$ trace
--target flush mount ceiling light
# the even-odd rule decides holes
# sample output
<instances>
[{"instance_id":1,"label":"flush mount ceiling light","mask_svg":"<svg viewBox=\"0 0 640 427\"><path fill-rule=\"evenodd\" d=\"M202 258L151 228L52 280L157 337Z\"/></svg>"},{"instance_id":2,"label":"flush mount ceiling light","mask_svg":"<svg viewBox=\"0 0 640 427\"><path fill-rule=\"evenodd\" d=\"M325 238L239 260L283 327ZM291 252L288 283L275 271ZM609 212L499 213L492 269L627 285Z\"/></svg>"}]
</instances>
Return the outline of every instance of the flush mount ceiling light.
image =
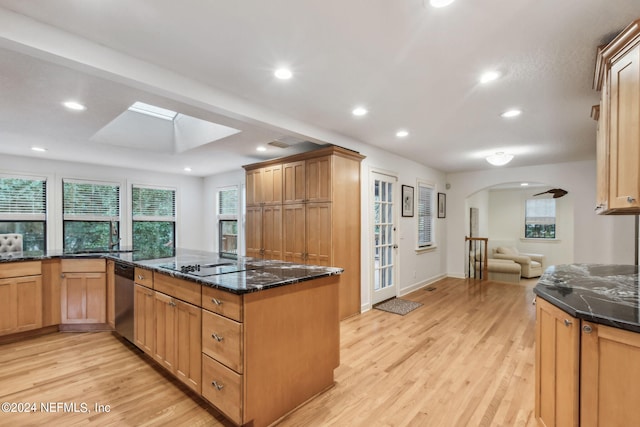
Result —
<instances>
[{"instance_id":1,"label":"flush mount ceiling light","mask_svg":"<svg viewBox=\"0 0 640 427\"><path fill-rule=\"evenodd\" d=\"M352 110L352 114L355 116L363 116L367 114L368 112L368 110L366 108L362 107L357 107Z\"/></svg>"},{"instance_id":2,"label":"flush mount ceiling light","mask_svg":"<svg viewBox=\"0 0 640 427\"><path fill-rule=\"evenodd\" d=\"M502 166L508 163L512 160L514 156L510 154L508 154L504 152L498 152L494 154L487 157L486 158L487 162L495 166Z\"/></svg>"},{"instance_id":3,"label":"flush mount ceiling light","mask_svg":"<svg viewBox=\"0 0 640 427\"><path fill-rule=\"evenodd\" d=\"M495 80L499 78L501 75L499 72L495 71L487 71L481 75L479 80L481 84L485 84Z\"/></svg>"},{"instance_id":4,"label":"flush mount ceiling light","mask_svg":"<svg viewBox=\"0 0 640 427\"><path fill-rule=\"evenodd\" d=\"M293 75L292 71L286 68L280 68L276 70L275 69L274 76L277 78L282 80L286 80L291 79Z\"/></svg>"},{"instance_id":5,"label":"flush mount ceiling light","mask_svg":"<svg viewBox=\"0 0 640 427\"><path fill-rule=\"evenodd\" d=\"M524 187L530 185L526 182L521 183L520 185Z\"/></svg>"},{"instance_id":6,"label":"flush mount ceiling light","mask_svg":"<svg viewBox=\"0 0 640 427\"><path fill-rule=\"evenodd\" d=\"M409 134L409 132L405 130L400 130L396 132L396 136L400 138L403 138L408 136Z\"/></svg>"},{"instance_id":7,"label":"flush mount ceiling light","mask_svg":"<svg viewBox=\"0 0 640 427\"><path fill-rule=\"evenodd\" d=\"M86 110L86 106L78 102L74 101L66 101L62 103L66 108L71 110L78 111L82 111Z\"/></svg>"},{"instance_id":8,"label":"flush mount ceiling light","mask_svg":"<svg viewBox=\"0 0 640 427\"><path fill-rule=\"evenodd\" d=\"M45 152L48 150L45 148L41 147L37 147L33 146L35 147L31 147L31 150L37 152Z\"/></svg>"},{"instance_id":9,"label":"flush mount ceiling light","mask_svg":"<svg viewBox=\"0 0 640 427\"><path fill-rule=\"evenodd\" d=\"M522 111L517 109L513 109L505 111L501 115L501 117L506 118L512 118L521 115Z\"/></svg>"},{"instance_id":10,"label":"flush mount ceiling light","mask_svg":"<svg viewBox=\"0 0 640 427\"><path fill-rule=\"evenodd\" d=\"M186 172L191 172L192 170L192 168L187 166L186 168L185 166L183 170Z\"/></svg>"},{"instance_id":11,"label":"flush mount ceiling light","mask_svg":"<svg viewBox=\"0 0 640 427\"><path fill-rule=\"evenodd\" d=\"M455 1L453 0L429 0L430 5L435 8L440 8L445 7L449 5Z\"/></svg>"}]
</instances>

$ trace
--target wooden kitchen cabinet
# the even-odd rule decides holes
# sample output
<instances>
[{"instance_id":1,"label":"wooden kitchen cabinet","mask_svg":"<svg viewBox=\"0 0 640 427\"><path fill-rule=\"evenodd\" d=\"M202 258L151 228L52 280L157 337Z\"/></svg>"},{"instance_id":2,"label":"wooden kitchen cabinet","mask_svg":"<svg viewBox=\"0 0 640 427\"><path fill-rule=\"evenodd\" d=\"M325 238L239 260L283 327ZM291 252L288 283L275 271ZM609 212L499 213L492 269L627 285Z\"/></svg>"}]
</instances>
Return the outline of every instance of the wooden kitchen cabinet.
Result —
<instances>
[{"instance_id":1,"label":"wooden kitchen cabinet","mask_svg":"<svg viewBox=\"0 0 640 427\"><path fill-rule=\"evenodd\" d=\"M155 349L155 291L135 283L134 288L134 343L146 353L153 357Z\"/></svg>"},{"instance_id":2,"label":"wooden kitchen cabinet","mask_svg":"<svg viewBox=\"0 0 640 427\"><path fill-rule=\"evenodd\" d=\"M640 364L629 362L640 360L640 334L590 322L582 321L582 329L580 390L580 423L581 427L604 426L625 426L638 425L638 404L640 400Z\"/></svg>"},{"instance_id":3,"label":"wooden kitchen cabinet","mask_svg":"<svg viewBox=\"0 0 640 427\"><path fill-rule=\"evenodd\" d=\"M102 324L106 323L106 292L106 263L104 259L85 259L81 260L69 259L62 259L61 264L61 324Z\"/></svg>"},{"instance_id":4,"label":"wooden kitchen cabinet","mask_svg":"<svg viewBox=\"0 0 640 427\"><path fill-rule=\"evenodd\" d=\"M270 212L247 207L246 238L247 255L263 257L269 259L281 259L289 262L341 267L345 271L340 277L340 319L360 313L360 165L364 155L335 146L329 146L317 150L274 160L245 166L247 185L247 200L256 200L250 193L257 190L255 184L255 171L274 165L282 165L282 180L281 229L277 226L279 218L277 210ZM282 247L269 251L264 241L282 242ZM264 218L268 215L273 215L273 219Z\"/></svg>"},{"instance_id":5,"label":"wooden kitchen cabinet","mask_svg":"<svg viewBox=\"0 0 640 427\"><path fill-rule=\"evenodd\" d=\"M536 361L535 412L539 425L549 427L556 426L579 426L579 376L580 334L580 320L569 315L541 298L537 298L536 305Z\"/></svg>"},{"instance_id":6,"label":"wooden kitchen cabinet","mask_svg":"<svg viewBox=\"0 0 640 427\"><path fill-rule=\"evenodd\" d=\"M536 401L535 414L540 426L573 426L590 427L627 426L637 424L637 406L640 401L640 365L634 361L640 360L640 334L625 330L574 318L541 298L536 299Z\"/></svg>"},{"instance_id":7,"label":"wooden kitchen cabinet","mask_svg":"<svg viewBox=\"0 0 640 427\"><path fill-rule=\"evenodd\" d=\"M594 82L594 88L602 91L598 123L597 157L598 187L596 212L606 214L640 214L640 19L631 24L607 45L598 49Z\"/></svg>"},{"instance_id":8,"label":"wooden kitchen cabinet","mask_svg":"<svg viewBox=\"0 0 640 427\"><path fill-rule=\"evenodd\" d=\"M107 323L111 328L115 330L115 273L114 266L115 264L113 260L106 260L106 299L107 303L106 312L106 317Z\"/></svg>"},{"instance_id":9,"label":"wooden kitchen cabinet","mask_svg":"<svg viewBox=\"0 0 640 427\"><path fill-rule=\"evenodd\" d=\"M201 308L160 292L154 292L155 332L155 349L153 353L154 359L197 393L201 393L201 317L202 319Z\"/></svg>"},{"instance_id":10,"label":"wooden kitchen cabinet","mask_svg":"<svg viewBox=\"0 0 640 427\"><path fill-rule=\"evenodd\" d=\"M245 227L246 241L246 255L250 257L273 259L282 259L282 205L263 205L257 206L247 207Z\"/></svg>"},{"instance_id":11,"label":"wooden kitchen cabinet","mask_svg":"<svg viewBox=\"0 0 640 427\"><path fill-rule=\"evenodd\" d=\"M0 300L4 306L0 313L0 335L5 335L35 329L42 327L42 286L41 265L40 261L27 261L23 262L8 263L0 268Z\"/></svg>"},{"instance_id":12,"label":"wooden kitchen cabinet","mask_svg":"<svg viewBox=\"0 0 640 427\"><path fill-rule=\"evenodd\" d=\"M283 169L281 164L275 164L252 170L246 175L247 198L246 202L247 206L258 206L266 204L278 204L282 203L283 179L282 173Z\"/></svg>"}]
</instances>

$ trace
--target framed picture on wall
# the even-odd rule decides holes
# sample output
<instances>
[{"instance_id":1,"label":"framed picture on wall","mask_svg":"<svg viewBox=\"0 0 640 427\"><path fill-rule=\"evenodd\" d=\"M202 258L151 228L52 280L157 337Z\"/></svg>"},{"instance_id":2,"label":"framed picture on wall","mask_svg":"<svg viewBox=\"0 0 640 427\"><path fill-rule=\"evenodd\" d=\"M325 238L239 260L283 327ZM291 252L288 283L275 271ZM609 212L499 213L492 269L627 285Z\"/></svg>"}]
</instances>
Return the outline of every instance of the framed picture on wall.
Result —
<instances>
[{"instance_id":1,"label":"framed picture on wall","mask_svg":"<svg viewBox=\"0 0 640 427\"><path fill-rule=\"evenodd\" d=\"M446 194L444 193L438 193L438 218L445 218L446 216Z\"/></svg>"},{"instance_id":2,"label":"framed picture on wall","mask_svg":"<svg viewBox=\"0 0 640 427\"><path fill-rule=\"evenodd\" d=\"M414 217L414 187L405 185L402 185L402 217Z\"/></svg>"}]
</instances>

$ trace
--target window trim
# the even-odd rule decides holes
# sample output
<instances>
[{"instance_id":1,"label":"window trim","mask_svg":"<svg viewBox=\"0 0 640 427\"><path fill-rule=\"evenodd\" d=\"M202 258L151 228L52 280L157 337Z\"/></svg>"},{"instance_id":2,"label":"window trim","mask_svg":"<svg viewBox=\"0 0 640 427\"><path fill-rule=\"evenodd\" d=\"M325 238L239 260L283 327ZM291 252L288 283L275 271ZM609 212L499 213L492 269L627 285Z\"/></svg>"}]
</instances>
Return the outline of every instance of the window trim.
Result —
<instances>
[{"instance_id":1,"label":"window trim","mask_svg":"<svg viewBox=\"0 0 640 427\"><path fill-rule=\"evenodd\" d=\"M134 223L139 222L169 222L173 223L173 232L172 247L177 248L178 222L178 188L169 186L163 186L132 183L129 187L130 193L130 227L131 233L130 237L131 241L131 245L135 248L134 242L135 238L134 234ZM135 215L134 196L134 188L155 190L172 191L173 193L173 216L157 216L143 215L137 216Z\"/></svg>"},{"instance_id":2,"label":"window trim","mask_svg":"<svg viewBox=\"0 0 640 427\"><path fill-rule=\"evenodd\" d=\"M241 234L241 226L243 225L240 220L241 216L241 201L242 197L240 185L231 185L227 186L219 187L216 189L215 202L216 224L215 230L218 238L214 240L217 247L217 252L226 256L239 255L241 250L240 246ZM237 234L236 253L234 254L227 252L222 252L222 242L221 227L222 221L235 221L236 223ZM221 206L220 196L223 191L235 190L236 194L236 205L235 214L220 214Z\"/></svg>"}]
</instances>

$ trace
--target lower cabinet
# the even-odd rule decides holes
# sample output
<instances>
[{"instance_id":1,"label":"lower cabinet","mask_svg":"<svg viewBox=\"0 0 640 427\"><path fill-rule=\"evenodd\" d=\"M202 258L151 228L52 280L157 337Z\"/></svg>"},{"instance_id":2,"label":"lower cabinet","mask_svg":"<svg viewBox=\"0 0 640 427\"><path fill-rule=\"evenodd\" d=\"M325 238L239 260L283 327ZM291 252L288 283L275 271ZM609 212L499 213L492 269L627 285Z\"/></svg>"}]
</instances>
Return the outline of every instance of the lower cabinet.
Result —
<instances>
[{"instance_id":1,"label":"lower cabinet","mask_svg":"<svg viewBox=\"0 0 640 427\"><path fill-rule=\"evenodd\" d=\"M134 287L134 341L136 345L146 353L153 357L155 349L155 312L154 308L155 300L155 292L151 289L135 284Z\"/></svg>"},{"instance_id":2,"label":"lower cabinet","mask_svg":"<svg viewBox=\"0 0 640 427\"><path fill-rule=\"evenodd\" d=\"M580 410L581 426L585 427L598 426L627 426L638 425L638 405L640 401L640 334L603 325L582 321L581 364L580 387Z\"/></svg>"},{"instance_id":3,"label":"lower cabinet","mask_svg":"<svg viewBox=\"0 0 640 427\"><path fill-rule=\"evenodd\" d=\"M568 426L594 427L638 425L638 403L640 399L640 334L574 318L541 298L537 298L536 345L536 417L540 426Z\"/></svg>"},{"instance_id":4,"label":"lower cabinet","mask_svg":"<svg viewBox=\"0 0 640 427\"><path fill-rule=\"evenodd\" d=\"M155 333L154 342L155 348L153 355L154 359L172 373L184 383L196 392L201 393L201 321L202 317L201 308L156 291L154 297Z\"/></svg>"},{"instance_id":5,"label":"lower cabinet","mask_svg":"<svg viewBox=\"0 0 640 427\"><path fill-rule=\"evenodd\" d=\"M40 262L28 262L26 263L15 263L13 267L14 272L0 275L0 289L0 299L3 303L5 308L0 311L0 335L5 335L35 329L42 327L42 278L40 274ZM19 277L7 277L15 274ZM24 272L31 275L23 276Z\"/></svg>"},{"instance_id":6,"label":"lower cabinet","mask_svg":"<svg viewBox=\"0 0 640 427\"><path fill-rule=\"evenodd\" d=\"M61 324L68 324L106 323L106 295L106 265L104 259L73 260L63 259L61 263Z\"/></svg>"},{"instance_id":7,"label":"lower cabinet","mask_svg":"<svg viewBox=\"0 0 640 427\"><path fill-rule=\"evenodd\" d=\"M237 424L242 424L243 376L225 366L206 354L202 354L202 360L203 374L202 396L210 402L234 422Z\"/></svg>"}]
</instances>

